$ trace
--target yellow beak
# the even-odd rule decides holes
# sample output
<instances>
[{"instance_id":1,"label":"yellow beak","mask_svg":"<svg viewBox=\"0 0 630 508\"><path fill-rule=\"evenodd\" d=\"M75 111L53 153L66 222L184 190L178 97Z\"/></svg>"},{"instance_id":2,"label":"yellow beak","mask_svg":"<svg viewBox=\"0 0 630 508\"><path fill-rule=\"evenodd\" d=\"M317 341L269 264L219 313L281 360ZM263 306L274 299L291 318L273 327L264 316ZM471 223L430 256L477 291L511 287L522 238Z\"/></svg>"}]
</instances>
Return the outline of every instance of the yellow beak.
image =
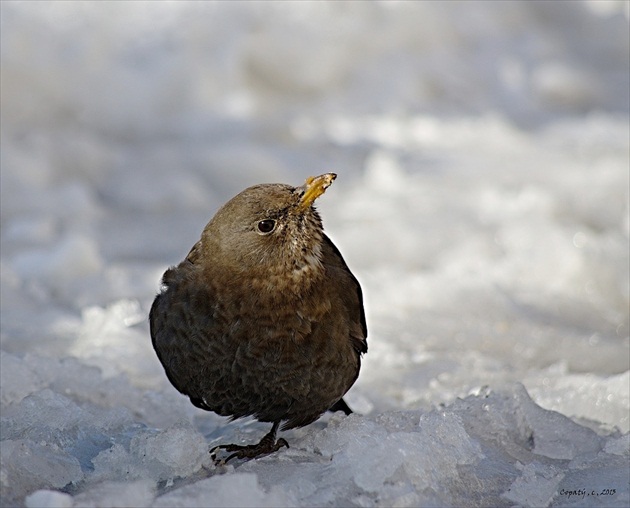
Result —
<instances>
[{"instance_id":1,"label":"yellow beak","mask_svg":"<svg viewBox=\"0 0 630 508\"><path fill-rule=\"evenodd\" d=\"M334 173L328 173L317 176L308 178L302 187L303 191L298 207L301 210L306 210L319 196L323 194L336 178L338 176Z\"/></svg>"}]
</instances>

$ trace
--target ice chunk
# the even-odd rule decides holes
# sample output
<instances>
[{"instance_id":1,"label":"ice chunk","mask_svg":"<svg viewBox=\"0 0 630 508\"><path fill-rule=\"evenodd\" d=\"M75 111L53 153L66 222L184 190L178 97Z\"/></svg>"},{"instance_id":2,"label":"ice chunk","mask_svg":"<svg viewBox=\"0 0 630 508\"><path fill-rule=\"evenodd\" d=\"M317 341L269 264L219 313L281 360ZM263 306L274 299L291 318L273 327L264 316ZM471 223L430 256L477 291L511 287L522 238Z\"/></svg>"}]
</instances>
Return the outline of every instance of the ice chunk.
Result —
<instances>
[{"instance_id":1,"label":"ice chunk","mask_svg":"<svg viewBox=\"0 0 630 508\"><path fill-rule=\"evenodd\" d=\"M25 497L24 503L27 508L72 508L74 505L72 496L68 494L56 491L48 490L38 490Z\"/></svg>"},{"instance_id":2,"label":"ice chunk","mask_svg":"<svg viewBox=\"0 0 630 508\"><path fill-rule=\"evenodd\" d=\"M478 442L467 433L460 416L449 411L434 411L425 414L415 411L404 413L386 413L375 418L352 416L338 420L331 420L327 428L312 438L305 438L306 444L325 457L330 456L331 464L334 469L327 474L328 480L338 485L339 492L348 492L347 485L350 480L362 491L375 494L382 491L385 486L398 481L417 491L435 487L447 479L459 476L458 469L466 465L474 465L484 458Z\"/></svg>"},{"instance_id":3,"label":"ice chunk","mask_svg":"<svg viewBox=\"0 0 630 508\"><path fill-rule=\"evenodd\" d=\"M82 324L78 332L78 337L69 351L72 355L82 359L87 363L98 366L101 370L103 377L108 378L114 377L123 372L140 380L144 375L151 374L143 364L138 362L137 358L146 355L153 354L151 343L144 329L135 328L132 326L146 320L146 315L141 309L137 301L123 299L112 303L105 308L93 305L82 310Z\"/></svg>"},{"instance_id":4,"label":"ice chunk","mask_svg":"<svg viewBox=\"0 0 630 508\"><path fill-rule=\"evenodd\" d=\"M59 489L69 485L78 483L84 476L78 460L55 445L45 443L41 444L28 440L15 440L5 439L0 444L1 481L3 489L3 505L11 505L33 491L40 489Z\"/></svg>"},{"instance_id":5,"label":"ice chunk","mask_svg":"<svg viewBox=\"0 0 630 508\"><path fill-rule=\"evenodd\" d=\"M74 506L77 508L98 508L106 505L112 508L123 508L130 507L139 508L150 507L155 495L155 482L145 479L127 482L104 482L94 486L79 494L74 499Z\"/></svg>"},{"instance_id":6,"label":"ice chunk","mask_svg":"<svg viewBox=\"0 0 630 508\"><path fill-rule=\"evenodd\" d=\"M348 472L357 486L368 492L378 491L385 481L402 465L405 452L399 447L400 443L394 436L390 435L384 427L373 421L366 420L355 417L344 419L339 426L331 426L320 434L315 441L315 450L324 455L332 455L337 460L348 467ZM353 470L349 467L360 456L363 466L357 470Z\"/></svg>"},{"instance_id":7,"label":"ice chunk","mask_svg":"<svg viewBox=\"0 0 630 508\"><path fill-rule=\"evenodd\" d=\"M128 449L120 443L100 452L93 460L96 479L119 481L140 478L149 478L155 481L164 481L193 474L203 467L212 468L212 462L207 443L204 437L188 423L181 422L165 430L159 431L147 430L135 433L131 439Z\"/></svg>"},{"instance_id":8,"label":"ice chunk","mask_svg":"<svg viewBox=\"0 0 630 508\"><path fill-rule=\"evenodd\" d=\"M543 409L532 401L524 387L520 383L514 385L486 393L481 397L468 397L453 404L452 409L466 412L466 427L475 435L484 436L484 439L496 440L506 450L518 458L523 450L529 450L533 453L555 459L571 459L581 454L596 453L601 450L601 438L593 431L579 425L560 413Z\"/></svg>"},{"instance_id":9,"label":"ice chunk","mask_svg":"<svg viewBox=\"0 0 630 508\"><path fill-rule=\"evenodd\" d=\"M606 443L604 447L604 451L610 454L630 456L630 433L625 434L625 435L617 437L611 437Z\"/></svg>"},{"instance_id":10,"label":"ice chunk","mask_svg":"<svg viewBox=\"0 0 630 508\"><path fill-rule=\"evenodd\" d=\"M565 472L565 476L558 486L554 500L554 504L558 506L604 507L623 507L629 505L630 497L630 487L628 479L630 478L630 464L627 457L605 454L594 457L583 457L579 460L575 460L571 462Z\"/></svg>"},{"instance_id":11,"label":"ice chunk","mask_svg":"<svg viewBox=\"0 0 630 508\"><path fill-rule=\"evenodd\" d=\"M54 445L67 450L76 448L75 452L84 460L88 459L90 453L106 447L109 440L105 433L119 431L133 424L128 410L121 408L105 409L90 405L81 406L72 400L49 389L45 389L27 397L18 405L12 405L4 409L2 416L3 437L13 439L27 439Z\"/></svg>"},{"instance_id":12,"label":"ice chunk","mask_svg":"<svg viewBox=\"0 0 630 508\"><path fill-rule=\"evenodd\" d=\"M521 385L516 395L520 406L528 423L532 428L534 444L533 452L553 459L572 459L580 455L600 452L602 446L602 439L593 431L577 424L567 417L554 411L548 411L535 404Z\"/></svg>"},{"instance_id":13,"label":"ice chunk","mask_svg":"<svg viewBox=\"0 0 630 508\"><path fill-rule=\"evenodd\" d=\"M609 427L615 426L627 433L630 429L630 370L617 375L605 376L600 376L589 373L579 374L569 373L564 365L553 365L544 371L529 377L525 383L533 398L540 406L557 411L568 416L607 422Z\"/></svg>"},{"instance_id":14,"label":"ice chunk","mask_svg":"<svg viewBox=\"0 0 630 508\"><path fill-rule=\"evenodd\" d=\"M295 506L295 501L288 495L278 489L271 489L267 492L259 485L256 475L252 473L234 473L225 475L215 476L181 488L159 497L152 506L156 508L187 508L193 506L201 508L215 508L278 507L276 508Z\"/></svg>"},{"instance_id":15,"label":"ice chunk","mask_svg":"<svg viewBox=\"0 0 630 508\"><path fill-rule=\"evenodd\" d=\"M0 404L7 405L14 402L18 402L28 395L43 387L44 383L36 371L30 368L28 364L18 357L4 351L0 351Z\"/></svg>"},{"instance_id":16,"label":"ice chunk","mask_svg":"<svg viewBox=\"0 0 630 508\"><path fill-rule=\"evenodd\" d=\"M168 479L179 476L184 476L194 473L204 465L209 465L211 461L207 443L204 437L187 423L180 423L154 435L141 434L133 438L130 445L130 453L137 458L141 458L154 477L161 479Z\"/></svg>"},{"instance_id":17,"label":"ice chunk","mask_svg":"<svg viewBox=\"0 0 630 508\"><path fill-rule=\"evenodd\" d=\"M265 487L280 486L297 496L300 505L321 505L329 503L351 503L366 506L462 505L468 502L498 504L508 501L521 504L544 505L550 503L567 473L567 458L573 458L573 469L596 467L593 461L601 451L602 437L555 412L542 409L533 403L521 385L515 384L493 391L486 390L455 402L450 406L429 411L386 412L375 416L337 415L329 419L327 427L316 433L308 433L289 450L276 457L243 465L241 470L255 472ZM620 469L614 462L606 476L614 477ZM324 492L316 486L320 484L328 485ZM317 462L309 455L309 451L316 453ZM612 461L605 452L601 460ZM611 445L613 451L622 445Z\"/></svg>"},{"instance_id":18,"label":"ice chunk","mask_svg":"<svg viewBox=\"0 0 630 508\"><path fill-rule=\"evenodd\" d=\"M522 467L523 471L521 476L514 481L502 496L520 506L548 506L550 502L558 490L558 485L565 476L552 466L547 466L534 462Z\"/></svg>"}]
</instances>

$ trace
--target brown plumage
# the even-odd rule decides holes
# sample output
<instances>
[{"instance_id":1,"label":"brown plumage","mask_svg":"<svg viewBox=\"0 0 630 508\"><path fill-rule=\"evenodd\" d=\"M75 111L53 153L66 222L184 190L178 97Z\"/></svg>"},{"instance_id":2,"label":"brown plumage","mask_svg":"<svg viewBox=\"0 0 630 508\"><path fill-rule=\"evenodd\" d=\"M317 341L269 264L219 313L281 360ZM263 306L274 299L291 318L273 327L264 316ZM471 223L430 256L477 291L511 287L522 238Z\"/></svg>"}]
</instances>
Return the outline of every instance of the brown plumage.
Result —
<instances>
[{"instance_id":1,"label":"brown plumage","mask_svg":"<svg viewBox=\"0 0 630 508\"><path fill-rule=\"evenodd\" d=\"M327 174L308 179L301 187L278 184L264 184L248 188L226 203L210 221L184 261L166 271L162 280L163 285L151 308L150 323L153 345L171 383L196 406L234 419L251 415L260 421L273 423L272 430L255 446L226 445L220 447L235 453L227 457L250 458L269 453L288 445L284 439L276 440L276 433L281 423L283 430L308 425L329 409L350 412L342 397L354 383L359 373L361 355L367 351L367 332L360 285L350 271L337 248L323 232L320 216L312 205L337 176Z\"/></svg>"}]
</instances>

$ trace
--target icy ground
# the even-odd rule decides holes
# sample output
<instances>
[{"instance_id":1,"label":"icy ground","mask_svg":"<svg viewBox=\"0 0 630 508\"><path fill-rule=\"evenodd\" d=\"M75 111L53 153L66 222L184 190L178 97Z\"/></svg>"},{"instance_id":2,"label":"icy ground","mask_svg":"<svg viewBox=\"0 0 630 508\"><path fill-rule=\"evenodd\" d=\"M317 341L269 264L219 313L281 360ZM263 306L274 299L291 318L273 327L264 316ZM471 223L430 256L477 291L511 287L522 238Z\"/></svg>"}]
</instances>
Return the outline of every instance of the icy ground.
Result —
<instances>
[{"instance_id":1,"label":"icy ground","mask_svg":"<svg viewBox=\"0 0 630 508\"><path fill-rule=\"evenodd\" d=\"M334 3L94 2L0 2L2 71L1 188L1 428L0 505L37 507L350 506L626 506L630 505L629 211L629 2L338 2ZM328 415L310 426L282 434L292 446L264 459L216 468L207 449L220 442L256 442L269 428L254 421L231 422L197 409L170 386L151 348L146 316L164 269L182 259L218 206L248 185L263 182L301 183L306 176L334 170L340 176L318 203L326 227L365 289L370 346L360 378L347 397L356 415Z\"/></svg>"}]
</instances>

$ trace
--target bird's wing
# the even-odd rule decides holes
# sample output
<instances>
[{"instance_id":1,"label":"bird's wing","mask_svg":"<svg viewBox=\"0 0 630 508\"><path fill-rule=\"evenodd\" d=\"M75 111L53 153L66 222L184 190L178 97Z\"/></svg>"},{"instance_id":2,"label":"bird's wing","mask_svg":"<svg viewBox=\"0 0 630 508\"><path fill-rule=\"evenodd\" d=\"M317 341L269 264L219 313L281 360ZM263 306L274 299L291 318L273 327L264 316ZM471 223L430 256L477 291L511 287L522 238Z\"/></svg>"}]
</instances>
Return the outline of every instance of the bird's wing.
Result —
<instances>
[{"instance_id":1,"label":"bird's wing","mask_svg":"<svg viewBox=\"0 0 630 508\"><path fill-rule=\"evenodd\" d=\"M162 290L155 298L149 315L150 331L154 348L172 384L181 392L193 398L200 398L199 387L201 383L200 374L208 371L208 358L212 356L211 343L208 338L212 334L215 325L212 315L213 299L209 291L202 291L195 285L186 282L194 276L194 266L188 258L178 265L166 271L162 280Z\"/></svg>"},{"instance_id":2,"label":"bird's wing","mask_svg":"<svg viewBox=\"0 0 630 508\"><path fill-rule=\"evenodd\" d=\"M345 262L340 252L330 239L324 234L323 249L323 263L329 267L336 268L341 277L346 278L345 282L350 286L350 291L343 291L341 295L346 307L350 319L352 323L350 337L357 352L361 354L367 352L367 336L368 334L363 302L363 296L360 284L356 278L352 273Z\"/></svg>"}]
</instances>

